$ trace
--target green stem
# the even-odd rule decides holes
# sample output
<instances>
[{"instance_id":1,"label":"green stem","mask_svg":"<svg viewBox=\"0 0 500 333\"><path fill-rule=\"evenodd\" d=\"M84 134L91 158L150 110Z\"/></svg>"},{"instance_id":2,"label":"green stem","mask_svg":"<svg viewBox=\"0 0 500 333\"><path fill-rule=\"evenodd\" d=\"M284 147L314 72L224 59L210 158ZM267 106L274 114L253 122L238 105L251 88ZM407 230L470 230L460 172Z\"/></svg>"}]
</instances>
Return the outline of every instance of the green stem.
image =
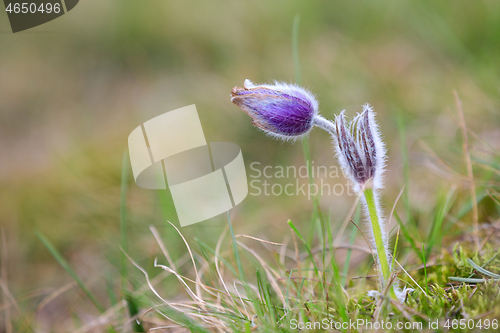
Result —
<instances>
[{"instance_id":1,"label":"green stem","mask_svg":"<svg viewBox=\"0 0 500 333\"><path fill-rule=\"evenodd\" d=\"M390 276L390 268L386 251L383 239L383 233L381 226L374 195L373 189L369 188L364 190L364 195L365 197L371 223L373 235L375 242L378 260L381 269L384 282L383 285L387 282Z\"/></svg>"}]
</instances>

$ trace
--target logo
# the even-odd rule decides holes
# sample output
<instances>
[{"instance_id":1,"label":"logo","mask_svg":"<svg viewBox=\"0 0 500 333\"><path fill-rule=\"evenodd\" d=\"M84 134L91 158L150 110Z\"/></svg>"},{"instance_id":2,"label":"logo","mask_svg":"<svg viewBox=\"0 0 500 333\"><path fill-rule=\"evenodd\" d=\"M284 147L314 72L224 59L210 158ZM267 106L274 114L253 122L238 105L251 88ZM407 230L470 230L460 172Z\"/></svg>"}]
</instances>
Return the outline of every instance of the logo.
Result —
<instances>
[{"instance_id":1,"label":"logo","mask_svg":"<svg viewBox=\"0 0 500 333\"><path fill-rule=\"evenodd\" d=\"M50 21L59 17L70 11L78 4L79 0L3 0L13 33L32 28Z\"/></svg>"},{"instance_id":2,"label":"logo","mask_svg":"<svg viewBox=\"0 0 500 333\"><path fill-rule=\"evenodd\" d=\"M241 150L236 144L224 142L211 142L207 144L195 104L168 112L149 120L132 131L128 139L129 153L135 182L140 187L147 189L170 189L181 227L186 226L209 219L227 211L234 207L244 200L248 193L248 186L245 168Z\"/></svg>"}]
</instances>

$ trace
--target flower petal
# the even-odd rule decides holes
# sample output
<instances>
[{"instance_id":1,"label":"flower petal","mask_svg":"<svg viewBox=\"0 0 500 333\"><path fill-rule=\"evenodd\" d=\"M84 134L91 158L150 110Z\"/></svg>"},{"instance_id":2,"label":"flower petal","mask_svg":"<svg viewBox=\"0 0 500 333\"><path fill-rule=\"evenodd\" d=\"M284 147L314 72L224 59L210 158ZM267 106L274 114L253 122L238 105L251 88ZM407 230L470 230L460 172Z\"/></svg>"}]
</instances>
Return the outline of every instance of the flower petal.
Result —
<instances>
[{"instance_id":1,"label":"flower petal","mask_svg":"<svg viewBox=\"0 0 500 333\"><path fill-rule=\"evenodd\" d=\"M256 126L274 135L288 137L297 137L305 134L313 127L313 120L317 113L317 102L310 92L298 87L284 84L266 85L255 85L249 80L245 80L244 88L237 87L233 88L231 95L231 101L239 107L252 118L252 123Z\"/></svg>"}]
</instances>

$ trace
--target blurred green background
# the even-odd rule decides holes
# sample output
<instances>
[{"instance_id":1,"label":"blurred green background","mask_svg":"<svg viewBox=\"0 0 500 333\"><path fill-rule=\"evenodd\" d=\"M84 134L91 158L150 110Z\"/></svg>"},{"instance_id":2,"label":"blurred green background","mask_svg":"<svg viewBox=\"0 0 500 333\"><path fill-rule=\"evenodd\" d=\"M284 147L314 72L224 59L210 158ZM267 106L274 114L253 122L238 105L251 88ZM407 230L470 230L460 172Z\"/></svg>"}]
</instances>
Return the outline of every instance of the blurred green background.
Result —
<instances>
[{"instance_id":1,"label":"blurred green background","mask_svg":"<svg viewBox=\"0 0 500 333\"><path fill-rule=\"evenodd\" d=\"M440 189L449 187L452 182L427 168L428 150L423 149L422 141L461 173L460 131L456 118L453 89L461 96L468 126L492 146L500 150L500 2L491 0L441 2L425 1L261 1L84 0L69 13L47 24L12 35L6 13L0 13L0 221L2 236L2 280L18 303L15 308L4 293L2 311L9 307L13 316L42 331L65 331L71 321L75 326L98 314L72 281L35 235L35 229L45 234L107 307L106 291L110 285L119 299L120 255L120 189L123 155L126 150L128 133L141 123L160 114L195 103L208 141L231 141L241 146L247 167L256 160L264 165L305 165L301 144L285 144L271 140L251 126L249 118L229 101L230 90L248 78L255 82L294 81L291 35L294 16L300 15L299 49L302 84L319 96L321 114L330 119L344 108L352 116L367 102L374 105L389 152L385 204L389 208L403 185L401 142L397 128L398 120L405 122L410 154L410 198L420 210L422 228L426 229L425 216L434 206ZM159 249L148 227L156 224L174 256L181 257L185 252L182 242L165 223L166 218L178 225L169 194L140 189L127 177L127 251L150 270ZM250 196L231 214L237 232L282 242L288 219L307 231L313 204L304 197L280 197ZM336 165L327 133L315 131L310 135L311 155L316 165ZM223 216L180 230L189 238L200 237L213 244L226 224ZM351 205L352 196L329 196L321 198L321 205L336 221L342 220ZM46 296L64 286L71 288L42 309L36 309ZM140 274L130 267L132 285L144 283ZM173 287L168 294L177 294Z\"/></svg>"}]
</instances>

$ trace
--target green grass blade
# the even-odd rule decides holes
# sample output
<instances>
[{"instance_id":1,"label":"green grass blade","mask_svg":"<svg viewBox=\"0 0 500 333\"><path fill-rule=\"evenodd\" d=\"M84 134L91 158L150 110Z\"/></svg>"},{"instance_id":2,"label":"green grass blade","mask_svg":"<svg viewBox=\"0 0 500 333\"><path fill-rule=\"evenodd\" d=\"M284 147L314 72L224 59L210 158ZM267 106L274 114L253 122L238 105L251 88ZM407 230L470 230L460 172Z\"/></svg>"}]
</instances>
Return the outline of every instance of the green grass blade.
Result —
<instances>
[{"instance_id":1,"label":"green grass blade","mask_svg":"<svg viewBox=\"0 0 500 333\"><path fill-rule=\"evenodd\" d=\"M121 267L120 271L121 275L121 283L122 291L125 291L126 289L128 279L127 266L127 259L124 253L128 253L127 238L127 224L126 207L127 189L129 170L129 156L128 151L125 151L123 155L122 162L121 184L120 201L120 245L122 249L121 254Z\"/></svg>"},{"instance_id":2,"label":"green grass blade","mask_svg":"<svg viewBox=\"0 0 500 333\"><path fill-rule=\"evenodd\" d=\"M127 295L126 298L129 314L131 318L138 316L140 312L139 307L137 303L137 300L131 295ZM145 332L145 331L142 325L140 324L135 320L131 322L132 326L132 332Z\"/></svg>"},{"instance_id":3,"label":"green grass blade","mask_svg":"<svg viewBox=\"0 0 500 333\"><path fill-rule=\"evenodd\" d=\"M427 250L425 253L427 259L435 246L439 247L442 239L445 234L442 232L442 228L444 220L450 209L453 203L453 197L455 192L455 188L452 188L448 193L445 199L441 204L432 224L430 233L428 237L429 241Z\"/></svg>"},{"instance_id":4,"label":"green grass blade","mask_svg":"<svg viewBox=\"0 0 500 333\"><path fill-rule=\"evenodd\" d=\"M352 251L352 249L349 249L346 254L346 258L343 269L342 283L340 285L345 286L348 273L349 269ZM349 244L352 246L354 243L356 237L357 231L356 227L352 227L351 230L350 240ZM360 207L359 204L356 208L355 213L353 219L357 225L358 223L359 225L360 213Z\"/></svg>"},{"instance_id":5,"label":"green grass blade","mask_svg":"<svg viewBox=\"0 0 500 333\"><path fill-rule=\"evenodd\" d=\"M232 240L233 250L237 264L238 271L240 280L246 284L246 277L242 266L237 247L237 244L234 232L228 210L227 215L227 219L230 229Z\"/></svg>"},{"instance_id":6,"label":"green grass blade","mask_svg":"<svg viewBox=\"0 0 500 333\"><path fill-rule=\"evenodd\" d=\"M476 264L475 262L468 258L467 261L469 264L471 266L477 271L482 274L485 275L489 276L496 279L500 279L500 275L493 273Z\"/></svg>"},{"instance_id":7,"label":"green grass blade","mask_svg":"<svg viewBox=\"0 0 500 333\"><path fill-rule=\"evenodd\" d=\"M468 200L467 204L463 206L462 207L459 211L458 215L456 217L457 219L461 219L464 216L470 211L471 211L473 206L472 201L473 200ZM488 195L486 191L482 191L478 193L477 194L477 204L478 204Z\"/></svg>"},{"instance_id":8,"label":"green grass blade","mask_svg":"<svg viewBox=\"0 0 500 333\"><path fill-rule=\"evenodd\" d=\"M305 240L297 229L294 225L290 219L288 222L288 223L292 229L303 243L306 249L313 264L316 275L320 279L321 283L320 283L323 290L324 288L324 287L322 279L322 274L319 273L319 270L314 259L314 257L307 244Z\"/></svg>"},{"instance_id":9,"label":"green grass blade","mask_svg":"<svg viewBox=\"0 0 500 333\"><path fill-rule=\"evenodd\" d=\"M461 282L470 283L484 283L488 281L500 281L500 279L487 279L469 278L451 277L449 277L449 280Z\"/></svg>"},{"instance_id":10,"label":"green grass blade","mask_svg":"<svg viewBox=\"0 0 500 333\"><path fill-rule=\"evenodd\" d=\"M333 275L334 281L330 281L335 287L335 293L333 301L336 306L336 309L339 313L344 322L348 322L348 313L347 313L345 296L339 281L341 280L340 278L339 269L334 256L332 256L331 265L333 271Z\"/></svg>"},{"instance_id":11,"label":"green grass blade","mask_svg":"<svg viewBox=\"0 0 500 333\"><path fill-rule=\"evenodd\" d=\"M471 211L473 206L472 204L472 200L468 200L466 204L462 206L457 215L456 215L454 220L459 220L463 218L467 213ZM450 233L450 231L455 224L453 221L449 221L443 228L442 234L446 235ZM478 205L487 195L487 191L482 191L478 192L476 196L477 202Z\"/></svg>"},{"instance_id":12,"label":"green grass blade","mask_svg":"<svg viewBox=\"0 0 500 333\"><path fill-rule=\"evenodd\" d=\"M426 267L426 259L424 253L425 255L425 246L423 242L422 244L422 257L424 268L425 286L427 288L425 288L427 296L429 295L428 286L427 270Z\"/></svg>"},{"instance_id":13,"label":"green grass blade","mask_svg":"<svg viewBox=\"0 0 500 333\"><path fill-rule=\"evenodd\" d=\"M292 307L289 303L289 290L291 279L292 274L293 270L290 270L290 272L287 279L286 291L285 296L285 300L286 304L288 307L288 311L292 311Z\"/></svg>"},{"instance_id":14,"label":"green grass blade","mask_svg":"<svg viewBox=\"0 0 500 333\"><path fill-rule=\"evenodd\" d=\"M86 286L69 264L59 252L47 238L39 231L35 231L37 236L52 255L61 266L77 283L91 301L100 312L103 313L104 309L99 303L92 293Z\"/></svg>"},{"instance_id":15,"label":"green grass blade","mask_svg":"<svg viewBox=\"0 0 500 333\"><path fill-rule=\"evenodd\" d=\"M407 227L401 220L399 216L395 210L394 212L394 216L400 226L402 231L405 238L410 244L410 245L417 256L417 257L421 258L422 257L422 253L421 252L416 245L416 244Z\"/></svg>"},{"instance_id":16,"label":"green grass blade","mask_svg":"<svg viewBox=\"0 0 500 333\"><path fill-rule=\"evenodd\" d=\"M302 296L302 290L305 280L305 278L302 278L301 282L298 289L298 296Z\"/></svg>"},{"instance_id":17,"label":"green grass blade","mask_svg":"<svg viewBox=\"0 0 500 333\"><path fill-rule=\"evenodd\" d=\"M113 285L113 281L111 277L108 277L106 280L107 288L107 292L109 300L111 306L114 306L117 302Z\"/></svg>"},{"instance_id":18,"label":"green grass blade","mask_svg":"<svg viewBox=\"0 0 500 333\"><path fill-rule=\"evenodd\" d=\"M229 262L219 255L216 257L236 276L240 275L238 273L233 266ZM198 238L196 237L193 239L200 245L211 253L215 256L215 251L211 249L208 245Z\"/></svg>"},{"instance_id":19,"label":"green grass blade","mask_svg":"<svg viewBox=\"0 0 500 333\"><path fill-rule=\"evenodd\" d=\"M235 258L236 259L239 276L239 278L243 285L244 286L247 298L251 300L256 310L258 316L260 317L264 315L258 301L251 296L254 294L248 283L245 273L242 266L238 250L235 235L232 224L230 219L229 210L227 213L227 219L230 229L232 240L232 245Z\"/></svg>"},{"instance_id":20,"label":"green grass blade","mask_svg":"<svg viewBox=\"0 0 500 333\"><path fill-rule=\"evenodd\" d=\"M395 244L392 257L392 262L390 267L392 272L394 270L394 266L395 260L397 256L398 245L399 241L399 229L396 236Z\"/></svg>"},{"instance_id":21,"label":"green grass blade","mask_svg":"<svg viewBox=\"0 0 500 333\"><path fill-rule=\"evenodd\" d=\"M256 272L257 283L262 302L268 316L269 324L272 325L278 321L278 318L276 312L276 308L271 297L269 290L269 285L267 280L260 274L260 270L258 268Z\"/></svg>"}]
</instances>

